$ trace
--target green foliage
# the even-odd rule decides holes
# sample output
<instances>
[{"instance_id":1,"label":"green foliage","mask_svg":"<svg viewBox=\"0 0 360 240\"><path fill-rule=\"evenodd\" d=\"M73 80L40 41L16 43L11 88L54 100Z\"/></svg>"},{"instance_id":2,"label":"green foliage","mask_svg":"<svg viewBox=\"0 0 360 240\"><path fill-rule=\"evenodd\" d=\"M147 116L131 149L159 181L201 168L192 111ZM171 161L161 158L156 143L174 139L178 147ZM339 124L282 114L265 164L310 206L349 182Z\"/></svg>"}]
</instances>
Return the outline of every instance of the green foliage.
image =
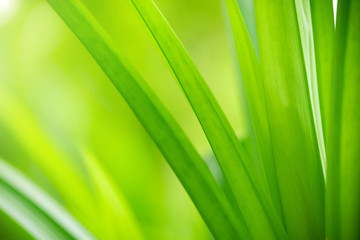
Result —
<instances>
[{"instance_id":1,"label":"green foliage","mask_svg":"<svg viewBox=\"0 0 360 240\"><path fill-rule=\"evenodd\" d=\"M132 21L141 21L146 34L150 33L153 47L157 48L186 98L210 146L207 162L200 155L188 132L184 131L175 112L168 109L167 104L144 78L125 51L127 46L114 41L82 3L77 0L46 0L89 53L124 99L171 168L189 196L215 239L360 239L360 111L358 97L360 93L360 2L356 0L340 0L336 25L334 21L332 1L328 0L256 0L250 1L223 0L229 18L251 121L248 130L242 129L239 139L224 109L188 52L153 0L129 0L124 2L134 9ZM4 161L0 160L0 209L35 238L68 239L146 239L151 238L139 213L120 187L122 181L114 181L114 175L106 171L106 162L98 160L89 143L76 144L71 158L49 138L27 109L5 90L0 88L0 104L1 120L29 157L29 161L41 171L59 196L55 201L36 185ZM131 153L125 161L132 161ZM176 208L173 201L169 209Z\"/></svg>"},{"instance_id":2,"label":"green foliage","mask_svg":"<svg viewBox=\"0 0 360 240\"><path fill-rule=\"evenodd\" d=\"M15 220L37 239L95 239L93 235L90 233L65 210L36 186L29 180L3 160L0 159L0 191L1 195L0 204L0 209Z\"/></svg>"},{"instance_id":3,"label":"green foliage","mask_svg":"<svg viewBox=\"0 0 360 240\"><path fill-rule=\"evenodd\" d=\"M143 125L155 142L179 178L199 209L205 220L215 236L226 236L230 239L237 238L239 234L245 234L242 236L247 236L246 229L242 224L239 224L235 216L231 211L228 204L206 165L173 118L151 90L138 74L115 50L107 37L96 24L82 6L75 1L48 1L83 43L119 91L127 101ZM237 226L243 231L238 231Z\"/></svg>"},{"instance_id":4,"label":"green foliage","mask_svg":"<svg viewBox=\"0 0 360 240\"><path fill-rule=\"evenodd\" d=\"M359 44L360 36L359 32L360 20L358 13L360 9L360 5L359 1L340 1L338 9L338 18L334 44L338 48L334 48L332 88L331 106L332 106L329 122L331 127L328 138L328 159L329 157L328 172L327 211L327 235L329 239L356 239L360 237L360 232L358 228L360 222L359 213L360 194L359 164L359 131L359 116L360 112L357 106L360 89L359 79L360 75L360 71L358 67L360 49Z\"/></svg>"},{"instance_id":5,"label":"green foliage","mask_svg":"<svg viewBox=\"0 0 360 240\"><path fill-rule=\"evenodd\" d=\"M255 4L260 56L270 133L274 155L286 227L291 239L324 239L324 181L319 150L311 104L309 89L296 11L295 2L291 1L287 4L283 1L278 1L282 8L268 1L257 0Z\"/></svg>"}]
</instances>

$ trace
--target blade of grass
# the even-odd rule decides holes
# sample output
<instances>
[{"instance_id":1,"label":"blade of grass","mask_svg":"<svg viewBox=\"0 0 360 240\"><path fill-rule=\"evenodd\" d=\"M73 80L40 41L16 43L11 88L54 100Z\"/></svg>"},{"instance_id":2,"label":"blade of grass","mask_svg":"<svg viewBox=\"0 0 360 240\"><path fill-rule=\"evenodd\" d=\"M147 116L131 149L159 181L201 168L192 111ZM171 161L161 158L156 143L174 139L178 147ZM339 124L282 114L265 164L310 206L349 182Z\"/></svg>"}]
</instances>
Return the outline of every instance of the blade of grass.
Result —
<instances>
[{"instance_id":1,"label":"blade of grass","mask_svg":"<svg viewBox=\"0 0 360 240\"><path fill-rule=\"evenodd\" d=\"M261 161L264 169L269 190L271 194L272 200L280 218L283 222L283 212L281 202L278 182L276 172L268 125L268 119L266 111L265 99L262 80L260 64L255 51L254 47L252 43L243 18L238 6L236 0L226 0L227 7L231 25L241 71L252 120L256 137L257 145L261 155Z\"/></svg>"},{"instance_id":2,"label":"blade of grass","mask_svg":"<svg viewBox=\"0 0 360 240\"><path fill-rule=\"evenodd\" d=\"M3 211L17 222L34 237L38 239L95 239L95 237L87 230L72 216L62 207L49 196L41 190L27 178L3 160L0 158L0 209Z\"/></svg>"},{"instance_id":3,"label":"blade of grass","mask_svg":"<svg viewBox=\"0 0 360 240\"><path fill-rule=\"evenodd\" d=\"M264 178L256 171L253 163L249 158L215 98L198 70L178 38L153 1L149 0L131 0L139 14L155 39L176 77L199 121L227 180L234 195L244 219L253 237L257 239L273 239L286 238L286 233L273 205L272 205L270 196L266 188Z\"/></svg>"},{"instance_id":4,"label":"blade of grass","mask_svg":"<svg viewBox=\"0 0 360 240\"><path fill-rule=\"evenodd\" d=\"M10 236L11 236L15 239L21 239L34 240L35 238L26 230L14 219L1 210L0 211L0 225L4 227L1 228L0 235L0 239L6 239Z\"/></svg>"},{"instance_id":5,"label":"blade of grass","mask_svg":"<svg viewBox=\"0 0 360 240\"><path fill-rule=\"evenodd\" d=\"M334 24L333 5L332 0L310 0L310 5L313 33L317 76L319 99L320 103L321 117L324 128L323 128L325 136L327 129L327 120L329 113L329 105L330 101L332 72L330 70L332 67L332 56L334 36L335 31Z\"/></svg>"},{"instance_id":6,"label":"blade of grass","mask_svg":"<svg viewBox=\"0 0 360 240\"><path fill-rule=\"evenodd\" d=\"M326 203L327 213L326 218L327 222L326 226L327 236L328 239L360 239L360 233L359 227L360 223L360 155L360 112L359 108L360 80L360 71L359 67L360 55L360 18L359 14L360 8L360 2L356 0L347 0L345 1L339 1L337 19L336 35L335 37L333 65L334 73L331 102L332 110L329 120L330 131L328 152L329 156L327 194Z\"/></svg>"},{"instance_id":7,"label":"blade of grass","mask_svg":"<svg viewBox=\"0 0 360 240\"><path fill-rule=\"evenodd\" d=\"M261 0L255 0L255 13L257 24L260 59L262 70L270 133L284 213L286 228L291 239L324 239L324 178L322 172L321 160L312 112L309 89L304 61L294 0L279 0L275 1Z\"/></svg>"},{"instance_id":8,"label":"blade of grass","mask_svg":"<svg viewBox=\"0 0 360 240\"><path fill-rule=\"evenodd\" d=\"M259 172L262 171L262 163L260 153L257 142L253 122L251 116L248 100L246 96L244 82L240 69L236 69L236 77L239 81L239 87L240 101L243 102L245 112L244 112L242 117L246 120L247 126L246 130L251 139L252 151L248 154L250 159L255 162L255 167ZM237 0L238 5L240 9L244 21L254 48L258 57L258 51L257 38L255 16L254 8L254 4L253 0ZM233 36L231 23L229 19L229 15L226 3L226 1L223 1L223 17L226 22L226 27L231 47L232 55L238 59L236 45L233 41L232 35ZM239 62L234 60L235 68Z\"/></svg>"},{"instance_id":9,"label":"blade of grass","mask_svg":"<svg viewBox=\"0 0 360 240\"><path fill-rule=\"evenodd\" d=\"M310 7L310 0L295 0L296 10L298 20L300 35L307 77L314 121L317 138L318 141L324 176L326 181L326 176L325 172L326 166L326 161L325 144L324 137L322 120L320 107L319 92L317 76L316 62L315 55L315 50L313 32L312 19Z\"/></svg>"},{"instance_id":10,"label":"blade of grass","mask_svg":"<svg viewBox=\"0 0 360 240\"><path fill-rule=\"evenodd\" d=\"M360 69L359 65L360 61L360 1L352 0L349 15L349 27L346 45L346 56L345 60L343 98L342 102L341 139L340 162L341 160L341 186L340 190L341 216L340 220L341 234L341 239L360 239L360 150L360 110L359 106L360 86Z\"/></svg>"},{"instance_id":11,"label":"blade of grass","mask_svg":"<svg viewBox=\"0 0 360 240\"><path fill-rule=\"evenodd\" d=\"M331 97L329 100L330 105L332 105L329 116L329 125L331 129L329 127L329 133L327 136L327 146L328 161L327 174L328 178L326 192L326 236L330 239L340 239L341 234L340 213L340 151L341 125L341 116L338 114L341 113L344 83L343 79L345 64L345 56L346 36L348 35L349 13L349 0L342 1L338 4L337 13L337 23L334 42L333 63L333 79L331 87Z\"/></svg>"},{"instance_id":12,"label":"blade of grass","mask_svg":"<svg viewBox=\"0 0 360 240\"><path fill-rule=\"evenodd\" d=\"M229 204L203 160L194 148L179 126L154 93L138 74L113 46L110 39L86 10L78 1L68 0L48 0L48 2L80 40L110 79L127 102L156 144L189 194L215 238L233 239L237 239L241 237L245 239L251 239L248 231L245 225L234 215Z\"/></svg>"},{"instance_id":13,"label":"blade of grass","mask_svg":"<svg viewBox=\"0 0 360 240\"><path fill-rule=\"evenodd\" d=\"M204 159L207 165L214 176L216 180L223 190L226 196L230 203L233 207L234 211L236 211L236 214L241 214L235 198L232 191L231 190L229 185L227 182L216 158L212 151L209 151L209 153L205 155ZM252 144L250 136L248 136L244 138L240 138L240 142L249 153L251 150Z\"/></svg>"}]
</instances>

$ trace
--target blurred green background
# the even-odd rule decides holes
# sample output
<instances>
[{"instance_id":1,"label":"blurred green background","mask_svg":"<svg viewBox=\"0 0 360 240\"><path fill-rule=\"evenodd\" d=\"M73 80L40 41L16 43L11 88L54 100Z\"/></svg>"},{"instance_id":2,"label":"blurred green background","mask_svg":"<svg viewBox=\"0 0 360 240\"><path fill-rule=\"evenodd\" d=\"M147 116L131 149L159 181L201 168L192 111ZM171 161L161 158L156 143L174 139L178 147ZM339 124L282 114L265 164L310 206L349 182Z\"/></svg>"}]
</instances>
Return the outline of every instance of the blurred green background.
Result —
<instances>
[{"instance_id":1,"label":"blurred green background","mask_svg":"<svg viewBox=\"0 0 360 240\"><path fill-rule=\"evenodd\" d=\"M126 226L112 217L112 210L107 207L117 201L119 211L132 218L145 239L211 239L209 232L183 188L155 146L125 102L86 50L44 0L0 0L0 157L15 166L67 209L99 238L116 240L120 235L113 231L127 232ZM234 128L240 137L246 137L248 133L238 67L224 2L220 0L154 0L179 37L208 83ZM118 47L148 82L178 121L201 154L205 157L211 155L210 148L197 120L149 33L128 0L84 0L82 1L114 40ZM31 238L20 227L5 214L0 212L0 239L22 239ZM90 156L101 166L95 165L112 184L111 190L116 188L117 196L113 199L102 184L102 180L85 160Z\"/></svg>"}]
</instances>

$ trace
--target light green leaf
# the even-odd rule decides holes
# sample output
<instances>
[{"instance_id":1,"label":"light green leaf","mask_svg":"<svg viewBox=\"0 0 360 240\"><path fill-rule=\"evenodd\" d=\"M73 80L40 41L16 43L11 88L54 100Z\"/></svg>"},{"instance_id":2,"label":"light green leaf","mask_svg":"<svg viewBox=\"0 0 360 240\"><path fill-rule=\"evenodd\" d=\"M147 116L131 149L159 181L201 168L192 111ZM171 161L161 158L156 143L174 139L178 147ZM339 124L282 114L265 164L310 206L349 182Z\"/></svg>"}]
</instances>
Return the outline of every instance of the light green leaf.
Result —
<instances>
[{"instance_id":1,"label":"light green leaf","mask_svg":"<svg viewBox=\"0 0 360 240\"><path fill-rule=\"evenodd\" d=\"M270 133L279 185L286 226L290 239L324 239L324 180L313 115L309 89L300 36L295 4L294 0L278 0L274 1L262 0L256 0L255 4L260 60L262 70Z\"/></svg>"},{"instance_id":2,"label":"light green leaf","mask_svg":"<svg viewBox=\"0 0 360 240\"><path fill-rule=\"evenodd\" d=\"M3 160L0 159L0 209L16 221L36 239L95 239L95 237L89 232L71 215L67 211L44 192L40 189L27 178Z\"/></svg>"},{"instance_id":3,"label":"light green leaf","mask_svg":"<svg viewBox=\"0 0 360 240\"><path fill-rule=\"evenodd\" d=\"M109 38L90 15L78 1L68 0L47 0L50 4L85 46L130 106L144 127L157 145L187 191L213 234L216 238L237 239L241 236L249 240L249 234L245 225L238 220L232 211L229 203L204 162L194 148L177 123L150 88L139 75L121 55L112 44Z\"/></svg>"}]
</instances>

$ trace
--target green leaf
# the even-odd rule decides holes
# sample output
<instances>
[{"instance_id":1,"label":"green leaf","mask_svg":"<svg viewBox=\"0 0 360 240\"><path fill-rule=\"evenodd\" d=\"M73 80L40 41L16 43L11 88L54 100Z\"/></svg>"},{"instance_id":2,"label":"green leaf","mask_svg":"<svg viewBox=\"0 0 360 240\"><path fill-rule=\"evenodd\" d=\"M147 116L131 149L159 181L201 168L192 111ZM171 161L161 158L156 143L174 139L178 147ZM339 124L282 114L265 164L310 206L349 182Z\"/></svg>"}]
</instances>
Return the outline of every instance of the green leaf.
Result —
<instances>
[{"instance_id":1,"label":"green leaf","mask_svg":"<svg viewBox=\"0 0 360 240\"><path fill-rule=\"evenodd\" d=\"M152 0L131 0L146 25L155 39L176 77L192 107L200 123L227 180L233 193L243 217L253 237L257 239L281 239L286 238L286 233L273 205L272 206L270 195L266 188L263 176L256 172L253 162L249 158L215 98L203 78L186 51L178 38Z\"/></svg>"},{"instance_id":2,"label":"green leaf","mask_svg":"<svg viewBox=\"0 0 360 240\"><path fill-rule=\"evenodd\" d=\"M308 83L314 121L318 144L319 144L319 148L324 176L326 180L325 168L326 170L326 156L325 147L324 132L322 120L322 116L320 107L319 90L317 75L316 62L315 55L314 32L312 24L312 19L310 7L310 0L295 0L296 10L303 53ZM319 51L316 52L319 54Z\"/></svg>"},{"instance_id":3,"label":"green leaf","mask_svg":"<svg viewBox=\"0 0 360 240\"><path fill-rule=\"evenodd\" d=\"M274 1L262 0L255 0L255 7L260 57L271 140L274 156L286 226L290 239L324 239L324 177L322 171L321 160L316 133L308 83L301 42L295 4L294 0L278 0Z\"/></svg>"},{"instance_id":4,"label":"green leaf","mask_svg":"<svg viewBox=\"0 0 360 240\"><path fill-rule=\"evenodd\" d=\"M260 64L246 27L241 13L237 4L236 0L226 0L227 7L231 24L240 67L250 111L256 137L257 146L260 152L262 165L265 172L267 183L271 194L272 200L280 218L283 222L283 212L281 204L280 195L274 160L271 143L268 125L268 119L266 109L264 92Z\"/></svg>"},{"instance_id":5,"label":"green leaf","mask_svg":"<svg viewBox=\"0 0 360 240\"><path fill-rule=\"evenodd\" d=\"M8 236L11 236L15 239L22 239L31 240L36 239L27 231L12 218L5 213L1 210L0 211L0 226L2 226L0 233L0 239L6 239L10 237Z\"/></svg>"},{"instance_id":6,"label":"green leaf","mask_svg":"<svg viewBox=\"0 0 360 240\"><path fill-rule=\"evenodd\" d=\"M234 211L237 211L236 214L241 214L235 198L232 191L231 190L229 184L226 180L215 156L211 150L204 158L206 163L216 180L223 190L227 198L233 207ZM248 136L244 138L240 138L240 141L242 145L249 153L251 150L251 138Z\"/></svg>"},{"instance_id":7,"label":"green leaf","mask_svg":"<svg viewBox=\"0 0 360 240\"><path fill-rule=\"evenodd\" d=\"M310 6L312 23L313 33L316 64L316 70L320 105L322 122L324 127L324 133L326 133L330 107L329 103L330 103L331 86L332 72L330 69L332 68L332 58L334 35L335 31L334 24L333 5L332 0L310 0Z\"/></svg>"},{"instance_id":8,"label":"green leaf","mask_svg":"<svg viewBox=\"0 0 360 240\"><path fill-rule=\"evenodd\" d=\"M327 239L360 239L360 231L359 227L360 223L360 147L360 110L359 105L360 83L360 70L359 66L360 58L360 18L359 14L360 8L360 2L356 0L347 0L345 1L339 1L333 63L333 78L331 102L332 110L329 121L331 128L329 136L328 155L329 160L328 167L328 174L326 206L327 234Z\"/></svg>"},{"instance_id":9,"label":"green leaf","mask_svg":"<svg viewBox=\"0 0 360 240\"><path fill-rule=\"evenodd\" d=\"M95 237L89 232L71 215L67 211L44 192L40 189L27 178L3 160L0 159L0 209L16 221L21 226L31 234L35 239L95 239Z\"/></svg>"},{"instance_id":10,"label":"green leaf","mask_svg":"<svg viewBox=\"0 0 360 240\"><path fill-rule=\"evenodd\" d=\"M231 210L230 205L203 160L194 148L177 123L150 88L140 76L121 55L112 44L109 38L90 15L78 1L66 0L47 0L56 12L57 12L69 27L76 35L100 66L130 106L139 120L157 145L160 150L187 191L215 238L232 239L237 239L241 236L245 239L250 239L248 231L245 225L240 222Z\"/></svg>"}]
</instances>

